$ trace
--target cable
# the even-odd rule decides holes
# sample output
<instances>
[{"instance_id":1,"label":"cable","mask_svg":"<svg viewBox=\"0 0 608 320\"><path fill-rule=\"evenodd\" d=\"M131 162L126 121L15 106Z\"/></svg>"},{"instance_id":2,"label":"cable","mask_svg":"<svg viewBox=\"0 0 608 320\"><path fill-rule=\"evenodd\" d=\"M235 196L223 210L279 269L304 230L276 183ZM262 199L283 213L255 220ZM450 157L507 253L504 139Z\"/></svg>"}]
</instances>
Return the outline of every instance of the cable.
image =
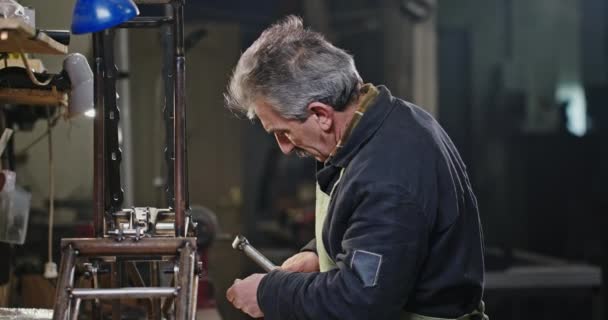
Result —
<instances>
[{"instance_id":1,"label":"cable","mask_svg":"<svg viewBox=\"0 0 608 320\"><path fill-rule=\"evenodd\" d=\"M49 167L49 213L48 236L48 262L53 263L52 247L53 243L54 205L55 196L54 183L54 168L53 151L52 130L54 125L52 122L50 115L51 114L50 107L47 107L47 121L48 129L47 127L48 143Z\"/></svg>"},{"instance_id":2,"label":"cable","mask_svg":"<svg viewBox=\"0 0 608 320\"><path fill-rule=\"evenodd\" d=\"M25 154L26 152L40 142L44 138L49 134L48 130L44 132L44 133L37 137L29 144L21 150L19 155ZM51 120L52 126L53 127L55 127L58 122L58 121L61 116L59 115L57 116Z\"/></svg>"},{"instance_id":3,"label":"cable","mask_svg":"<svg viewBox=\"0 0 608 320\"><path fill-rule=\"evenodd\" d=\"M52 130L56 122L51 119L51 113L50 106L47 106L47 131L46 135L48 139L49 169L49 212L48 235L48 261L45 265L44 278L51 279L57 278L57 267L53 260L53 236L54 214L54 202L55 198L54 173L53 147L52 134ZM30 66L27 58L24 52L19 39L15 38L19 51L20 56L25 67L27 75L34 84L38 86L45 86L51 83L53 77L51 76L46 80L42 82L37 79ZM33 143L29 145L26 149L28 149L42 139L43 135L40 139L36 139ZM53 92L57 89L53 88Z\"/></svg>"},{"instance_id":4,"label":"cable","mask_svg":"<svg viewBox=\"0 0 608 320\"><path fill-rule=\"evenodd\" d=\"M19 51L27 73L31 81L36 85L40 86L44 86L49 85L53 78L51 77L43 82L40 82L33 73L30 67L28 60L25 55L23 51L23 50L20 49Z\"/></svg>"},{"instance_id":5,"label":"cable","mask_svg":"<svg viewBox=\"0 0 608 320\"><path fill-rule=\"evenodd\" d=\"M40 86L45 86L51 83L53 77L49 77L48 79L43 82L41 82L37 79L32 70L30 67L28 60L23 50L21 45L21 41L16 37L15 36L15 40L19 49L19 53L24 65L29 78L35 85Z\"/></svg>"}]
</instances>

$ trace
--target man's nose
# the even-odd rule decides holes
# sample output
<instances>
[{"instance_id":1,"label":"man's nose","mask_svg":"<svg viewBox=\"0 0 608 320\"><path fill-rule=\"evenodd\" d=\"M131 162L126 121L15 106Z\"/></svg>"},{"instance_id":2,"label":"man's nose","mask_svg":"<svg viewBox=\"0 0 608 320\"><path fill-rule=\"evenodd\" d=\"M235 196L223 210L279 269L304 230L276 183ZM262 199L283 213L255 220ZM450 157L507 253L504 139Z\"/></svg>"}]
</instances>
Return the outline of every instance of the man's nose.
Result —
<instances>
[{"instance_id":1,"label":"man's nose","mask_svg":"<svg viewBox=\"0 0 608 320\"><path fill-rule=\"evenodd\" d=\"M295 147L295 146L288 138L281 134L275 134L275 137L279 147L283 153L287 155L293 151Z\"/></svg>"}]
</instances>

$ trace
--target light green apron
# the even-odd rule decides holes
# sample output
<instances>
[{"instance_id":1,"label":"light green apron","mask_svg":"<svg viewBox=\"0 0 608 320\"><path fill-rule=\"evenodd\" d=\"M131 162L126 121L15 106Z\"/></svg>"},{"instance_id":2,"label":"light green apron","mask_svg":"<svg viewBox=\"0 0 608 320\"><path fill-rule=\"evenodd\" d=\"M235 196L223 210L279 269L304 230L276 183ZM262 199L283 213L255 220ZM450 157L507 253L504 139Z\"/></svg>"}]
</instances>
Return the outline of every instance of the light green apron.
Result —
<instances>
[{"instance_id":1,"label":"light green apron","mask_svg":"<svg viewBox=\"0 0 608 320\"><path fill-rule=\"evenodd\" d=\"M315 222L315 237L317 252L319 259L320 272L326 272L337 267L335 263L326 250L323 241L322 235L323 227L328 211L330 200L343 174L344 170L342 168L338 179L334 184L329 195L328 195L322 191L317 182L316 191Z\"/></svg>"},{"instance_id":2,"label":"light green apron","mask_svg":"<svg viewBox=\"0 0 608 320\"><path fill-rule=\"evenodd\" d=\"M315 223L315 237L317 253L319 261L320 272L326 272L331 270L337 268L336 264L326 251L323 241L322 234L323 228L327 215L331 198L344 173L344 169L342 169L338 179L334 184L329 195L323 192L317 183L316 190ZM417 314L406 312L402 315L401 320L471 320L469 319L490 320L485 313L485 307L483 301L479 305L478 309L471 313L460 317L456 319L451 319L430 317Z\"/></svg>"}]
</instances>

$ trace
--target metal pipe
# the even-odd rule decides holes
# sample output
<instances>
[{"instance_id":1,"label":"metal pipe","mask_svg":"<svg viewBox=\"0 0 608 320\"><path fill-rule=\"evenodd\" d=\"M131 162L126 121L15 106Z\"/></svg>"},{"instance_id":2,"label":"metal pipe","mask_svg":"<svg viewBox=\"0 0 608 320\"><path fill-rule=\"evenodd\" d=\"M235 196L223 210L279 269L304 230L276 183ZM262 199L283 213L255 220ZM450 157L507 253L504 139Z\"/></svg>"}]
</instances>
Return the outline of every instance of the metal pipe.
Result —
<instances>
[{"instance_id":1,"label":"metal pipe","mask_svg":"<svg viewBox=\"0 0 608 320\"><path fill-rule=\"evenodd\" d=\"M196 258L195 257L195 247L187 243L181 250L179 261L179 275L177 284L180 289L179 293L176 297L175 302L175 311L176 319L182 319L187 320L194 319L195 315L192 311L191 303L192 304L196 305L196 292L192 292L194 288L192 282L196 280L194 278ZM193 295L195 299L192 302Z\"/></svg>"},{"instance_id":2,"label":"metal pipe","mask_svg":"<svg viewBox=\"0 0 608 320\"><path fill-rule=\"evenodd\" d=\"M72 309L72 313L70 319L71 320L77 320L81 303L81 299L80 298L76 298L74 302L74 305Z\"/></svg>"},{"instance_id":3,"label":"metal pipe","mask_svg":"<svg viewBox=\"0 0 608 320\"><path fill-rule=\"evenodd\" d=\"M71 269L69 273L69 280L70 278L68 285L69 288L73 288L75 287L74 283L75 279L76 267L74 264ZM77 254L77 250L76 253L74 254Z\"/></svg>"},{"instance_id":4,"label":"metal pipe","mask_svg":"<svg viewBox=\"0 0 608 320\"><path fill-rule=\"evenodd\" d=\"M76 253L74 249L71 245L63 246L62 258L60 265L60 272L56 287L56 292L55 296L56 298L53 316L53 320L64 320L67 314L68 314L70 301L69 292L72 288L70 287L72 272L67 271L73 269L75 261Z\"/></svg>"},{"instance_id":5,"label":"metal pipe","mask_svg":"<svg viewBox=\"0 0 608 320\"><path fill-rule=\"evenodd\" d=\"M104 227L105 199L105 167L104 158L105 150L104 113L105 115L104 100L103 73L104 61L103 57L104 49L103 33L99 32L93 34L93 49L95 60L95 71L94 84L95 106L96 116L94 122L94 180L93 184L94 214L94 223L95 237L100 238L103 236Z\"/></svg>"},{"instance_id":6,"label":"metal pipe","mask_svg":"<svg viewBox=\"0 0 608 320\"><path fill-rule=\"evenodd\" d=\"M156 231L164 231L173 230L175 226L174 227L174 223L156 223L155 228Z\"/></svg>"},{"instance_id":7,"label":"metal pipe","mask_svg":"<svg viewBox=\"0 0 608 320\"><path fill-rule=\"evenodd\" d=\"M154 261L149 263L150 284L152 287L156 287L160 285L159 272L159 261ZM148 317L152 320L161 320L161 314L160 310L161 304L161 300L158 298L153 298L152 301L151 313Z\"/></svg>"},{"instance_id":8,"label":"metal pipe","mask_svg":"<svg viewBox=\"0 0 608 320\"><path fill-rule=\"evenodd\" d=\"M105 238L101 239L62 239L62 246L73 245L74 249L78 250L81 256L140 256L168 255L176 256L178 249L188 243L194 246L196 243L196 238L144 238L137 241L125 240L120 242L110 238Z\"/></svg>"},{"instance_id":9,"label":"metal pipe","mask_svg":"<svg viewBox=\"0 0 608 320\"><path fill-rule=\"evenodd\" d=\"M121 145L122 153L122 166L124 193L124 198L123 207L134 207L134 167L133 136L132 131L133 123L132 118L131 87L131 77L126 77L118 80L117 84L119 96L121 120L119 126L122 133L122 141ZM130 50L129 45L129 30L118 30L117 37L118 44L116 61L120 71L130 75L130 61L129 54Z\"/></svg>"},{"instance_id":10,"label":"metal pipe","mask_svg":"<svg viewBox=\"0 0 608 320\"><path fill-rule=\"evenodd\" d=\"M119 129L120 113L117 102L117 93L116 89L117 75L117 69L115 64L114 55L115 29L106 29L104 32L104 92L105 116L106 151L106 165L108 170L106 173L107 178L109 195L109 208L111 212L120 211L122 208L124 193L121 186L121 170L122 152L119 145L118 133Z\"/></svg>"},{"instance_id":11,"label":"metal pipe","mask_svg":"<svg viewBox=\"0 0 608 320\"><path fill-rule=\"evenodd\" d=\"M177 288L167 287L139 287L135 288L122 288L100 289L72 289L71 295L75 298L86 300L97 299L119 299L123 298L128 299L146 299L158 297L168 297L175 296L178 292Z\"/></svg>"},{"instance_id":12,"label":"metal pipe","mask_svg":"<svg viewBox=\"0 0 608 320\"><path fill-rule=\"evenodd\" d=\"M99 299L96 299L92 301L91 306L91 319L94 320L99 320L103 318L102 313L102 307ZM99 288L98 274L99 268L98 262L96 262L92 264L91 272L92 278L92 288L95 289Z\"/></svg>"},{"instance_id":13,"label":"metal pipe","mask_svg":"<svg viewBox=\"0 0 608 320\"><path fill-rule=\"evenodd\" d=\"M120 288L122 283L122 276L121 267L122 261L117 257L115 262L111 264L111 268L110 283L113 288ZM111 301L112 320L121 320L122 309L121 306L121 302L119 298L116 298Z\"/></svg>"},{"instance_id":14,"label":"metal pipe","mask_svg":"<svg viewBox=\"0 0 608 320\"><path fill-rule=\"evenodd\" d=\"M171 307L174 303L175 299L175 297L169 297L164 300L161 310L163 316L164 314L165 318L170 319L170 311ZM171 282L170 285L173 286L175 285L175 276L171 278Z\"/></svg>"},{"instance_id":15,"label":"metal pipe","mask_svg":"<svg viewBox=\"0 0 608 320\"><path fill-rule=\"evenodd\" d=\"M174 145L174 92L175 88L174 81L175 74L174 65L174 33L173 22L171 25L163 25L161 28L161 45L163 49L162 74L163 88L164 98L163 115L165 130L165 144L164 156L166 164L165 168L166 172L165 189L165 206L175 209L174 172L174 167L175 159L174 154L175 150ZM172 6L165 6L165 16L172 16ZM172 224L174 229L175 223Z\"/></svg>"},{"instance_id":16,"label":"metal pipe","mask_svg":"<svg viewBox=\"0 0 608 320\"><path fill-rule=\"evenodd\" d=\"M146 285L139 271L135 262L131 261L126 263L127 272L129 276L129 277L137 287L146 287ZM153 312L153 299L150 298L145 300L148 306L148 315L151 315ZM151 285L150 287L155 287L155 285Z\"/></svg>"},{"instance_id":17,"label":"metal pipe","mask_svg":"<svg viewBox=\"0 0 608 320\"><path fill-rule=\"evenodd\" d=\"M190 276L192 277L191 281L192 287L189 304L190 304L190 312L193 317L196 315L197 306L198 298L198 291L199 279L197 275L195 270ZM195 260L194 258L195 262L196 264L196 258Z\"/></svg>"},{"instance_id":18,"label":"metal pipe","mask_svg":"<svg viewBox=\"0 0 608 320\"><path fill-rule=\"evenodd\" d=\"M232 247L237 250L242 251L258 265L264 269L265 271L269 272L278 268L278 267L263 255L259 251L253 247L245 237L239 234L234 240L232 244Z\"/></svg>"},{"instance_id":19,"label":"metal pipe","mask_svg":"<svg viewBox=\"0 0 608 320\"><path fill-rule=\"evenodd\" d=\"M184 42L184 14L183 3L179 2L174 2L173 7L174 23L173 27L174 31L175 57L175 67L174 114L174 155L175 159L174 176L175 206L175 233L176 237L185 237L185 215L188 208L187 189L186 154L186 121L185 117L186 101L185 82L186 78L185 69Z\"/></svg>"}]
</instances>

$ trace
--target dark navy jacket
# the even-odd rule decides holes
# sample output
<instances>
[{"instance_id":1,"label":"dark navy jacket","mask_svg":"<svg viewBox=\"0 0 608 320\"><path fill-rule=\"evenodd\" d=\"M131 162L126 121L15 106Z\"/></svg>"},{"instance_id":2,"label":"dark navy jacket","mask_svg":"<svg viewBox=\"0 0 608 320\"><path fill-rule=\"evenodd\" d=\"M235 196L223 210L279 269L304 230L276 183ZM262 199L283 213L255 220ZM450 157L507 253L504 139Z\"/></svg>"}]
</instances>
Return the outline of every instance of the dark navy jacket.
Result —
<instances>
[{"instance_id":1,"label":"dark navy jacket","mask_svg":"<svg viewBox=\"0 0 608 320\"><path fill-rule=\"evenodd\" d=\"M339 153L317 172L317 179L322 190L328 193L340 174L341 169L346 168L332 198L323 230L323 242L329 254L337 264L338 268L324 273L299 273L273 271L263 278L257 292L259 304L267 320L310 319L398 319L403 310L428 316L454 318L473 311L481 300L483 289L483 246L477 203L468 179L465 166L451 140L437 122L427 113L418 107L394 97L385 87L379 86L380 94L373 102Z\"/></svg>"}]
</instances>

